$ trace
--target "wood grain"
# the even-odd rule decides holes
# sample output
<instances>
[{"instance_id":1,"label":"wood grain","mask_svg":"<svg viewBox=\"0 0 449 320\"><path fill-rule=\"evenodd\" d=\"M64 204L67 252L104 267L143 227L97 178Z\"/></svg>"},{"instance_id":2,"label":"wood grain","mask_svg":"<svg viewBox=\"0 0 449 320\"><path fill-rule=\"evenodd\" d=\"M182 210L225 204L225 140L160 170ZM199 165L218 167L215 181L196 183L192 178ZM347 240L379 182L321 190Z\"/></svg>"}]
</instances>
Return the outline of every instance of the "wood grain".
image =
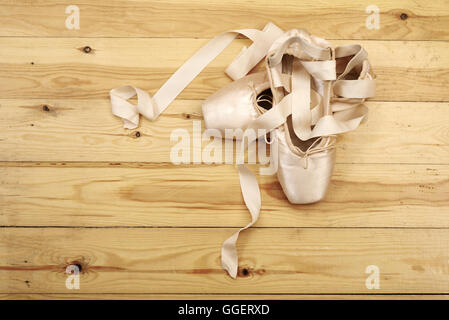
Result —
<instances>
[{"instance_id":1,"label":"wood grain","mask_svg":"<svg viewBox=\"0 0 449 320\"><path fill-rule=\"evenodd\" d=\"M164 226L191 226L237 227L246 225L250 218L241 196L237 171L231 165L211 166L176 166L168 164L137 164L132 167L116 164L96 168L90 163L74 167L64 168L78 164L35 164L25 167L0 167L0 225L7 226ZM449 227L449 166L409 165L375 165L337 164L329 191L324 201L309 205L293 205L288 202L275 176L259 176L262 199L262 209L258 227L394 227Z\"/></svg>"},{"instance_id":2,"label":"wood grain","mask_svg":"<svg viewBox=\"0 0 449 320\"><path fill-rule=\"evenodd\" d=\"M416 40L449 40L448 21L449 8L446 0L429 1L423 0L416 1L410 0L391 1L385 0L372 1L366 0L355 3L349 0L331 1L318 1L308 0L304 1L286 0L279 1L263 0L249 2L241 0L223 1L216 0L204 1L196 0L188 2L181 0L158 2L143 0L127 1L123 0L103 1L80 0L75 3L80 9L80 30L68 30L65 26L65 20L69 15L65 13L66 7L74 4L71 0L33 2L32 8L28 3L9 0L3 2L0 17L0 36L58 36L71 37L76 36L105 37L212 37L224 31L242 28L261 28L270 20L286 30L293 28L303 28L311 30L317 35L329 38ZM368 6L376 4L380 11L380 30L368 29L364 23L369 15L365 10Z\"/></svg>"},{"instance_id":3,"label":"wood grain","mask_svg":"<svg viewBox=\"0 0 449 320\"><path fill-rule=\"evenodd\" d=\"M69 0L28 1L4 0L0 5L0 212L0 299L393 299L449 299L449 89L449 6L447 0L348 1L242 0L219 1L79 0L81 29L69 30L65 27L66 7L75 3ZM250 219L241 195L237 173L232 165L174 165L170 163L170 133L177 128L191 133L193 120L202 120L201 101L231 81L222 72L249 40L238 38L196 78L166 112L154 123L142 118L139 129L123 130L121 120L111 115L108 91L130 83L153 94L176 69L211 38L226 30L263 27L270 20L286 30L301 27L336 44L359 43L366 48L378 80L376 97L367 103L370 110L369 120L355 131L339 137L336 167L326 199L313 205L292 205L287 201L275 176L258 176L262 197L262 215L255 227L243 233L239 242L240 264L238 280L232 280L220 266L220 248L223 241ZM65 269L70 263L81 266L81 290L67 290ZM367 265L380 267L380 290L368 290L365 285ZM380 30L368 30L366 6L376 4L380 10Z\"/></svg>"},{"instance_id":4,"label":"wood grain","mask_svg":"<svg viewBox=\"0 0 449 320\"><path fill-rule=\"evenodd\" d=\"M193 137L193 121L202 119L201 101L193 100L176 100L157 121L150 121L141 117L140 127L134 130L123 129L122 121L112 115L109 99L95 100L57 99L46 99L21 100L13 99L0 99L0 161L58 161L157 162L170 162L170 151L179 140L170 141L170 135L176 129L185 129ZM383 102L368 102L370 112L368 121L356 130L339 137L337 157L337 163L408 163L449 164L449 103ZM202 144L203 150L210 142L205 140ZM231 149L223 147L223 155ZM190 141L193 156L193 141Z\"/></svg>"},{"instance_id":5,"label":"wood grain","mask_svg":"<svg viewBox=\"0 0 449 320\"><path fill-rule=\"evenodd\" d=\"M380 270L380 288L375 293L447 293L449 286L448 270L449 248L449 235L447 230L363 229L252 229L242 234L240 241L239 275L237 280L231 279L220 266L220 243L236 229L213 228L95 229L61 228L6 228L0 234L0 250L2 258L0 266L0 293L70 293L65 286L66 276L65 271L68 264L79 264L81 268L80 293L222 293L231 294L237 292L245 294L256 293L374 293L365 286L367 265L377 265Z\"/></svg>"},{"instance_id":6,"label":"wood grain","mask_svg":"<svg viewBox=\"0 0 449 320\"><path fill-rule=\"evenodd\" d=\"M92 300L184 300L388 300L449 300L449 295L439 294L342 294L273 294L269 295L261 294L168 294L153 294L149 293L137 294L123 294L101 293L97 294L93 293L61 293L57 294L51 293L11 293L7 294L0 294L0 300Z\"/></svg>"},{"instance_id":7,"label":"wood grain","mask_svg":"<svg viewBox=\"0 0 449 320\"><path fill-rule=\"evenodd\" d=\"M41 98L77 98L90 99L107 97L112 88L132 84L153 93L198 49L206 43L204 39L128 39L44 38L0 38L0 66L2 70L0 77L0 93L2 98L30 99ZM376 96L371 100L384 101L449 101L449 92L445 84L449 82L449 42L427 41L353 41L332 41L336 45L355 43L361 43L368 52L377 78ZM223 72L245 44L250 44L248 40L238 39L228 48L189 85L180 96L181 99L204 99L217 90L230 82ZM93 50L87 54L82 50L87 45Z\"/></svg>"}]
</instances>

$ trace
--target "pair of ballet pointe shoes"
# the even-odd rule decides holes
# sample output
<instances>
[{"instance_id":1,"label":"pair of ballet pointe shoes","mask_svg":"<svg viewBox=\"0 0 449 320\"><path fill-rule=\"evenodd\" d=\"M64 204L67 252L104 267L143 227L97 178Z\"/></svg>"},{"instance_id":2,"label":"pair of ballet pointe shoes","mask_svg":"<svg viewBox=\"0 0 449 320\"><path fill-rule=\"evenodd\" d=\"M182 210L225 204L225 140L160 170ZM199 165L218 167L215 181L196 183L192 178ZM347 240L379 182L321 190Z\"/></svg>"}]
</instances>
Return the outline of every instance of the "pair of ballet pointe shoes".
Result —
<instances>
[{"instance_id":1,"label":"pair of ballet pointe shoes","mask_svg":"<svg viewBox=\"0 0 449 320\"><path fill-rule=\"evenodd\" d=\"M223 133L228 129L257 130L254 140L263 137L259 133L261 128L264 136L269 132L272 143L277 143L277 177L288 200L295 204L313 203L323 199L329 185L335 161L336 135L355 129L367 117L367 110L363 103L365 99L374 95L375 87L375 77L371 71L366 52L360 45L349 45L338 47L301 29L294 29L286 32L269 22L263 30L247 29L226 32L212 39L181 66L151 98L145 91L132 86L125 86L111 90L110 95L113 114L123 119L125 128L132 129L138 126L140 114L151 120L155 120L196 76L240 34L252 40L252 45L242 50L225 72L234 81L205 100L202 107L205 124L208 129L215 129ZM261 208L261 198L256 176L243 164L238 164L238 171L243 199L251 215L251 222L236 232L223 243L221 253L222 266L234 279L237 275L238 261L236 243L240 232L250 227L257 221ZM264 58L266 65L266 72L249 73ZM127 101L137 94L137 106Z\"/></svg>"},{"instance_id":2,"label":"pair of ballet pointe shoes","mask_svg":"<svg viewBox=\"0 0 449 320\"><path fill-rule=\"evenodd\" d=\"M294 29L284 34L271 45L266 57L266 72L260 72L248 75L219 90L203 102L202 109L206 128L217 129L224 134L226 129L264 128L271 131L271 139L276 139L278 143L278 164L277 177L288 200L294 204L305 204L317 202L324 198L330 182L336 157L336 135L356 128L367 117L367 110L363 103L366 98L374 95L375 83L366 52L358 44L335 48L325 40L308 34L305 30ZM279 121L270 122L273 116Z\"/></svg>"}]
</instances>

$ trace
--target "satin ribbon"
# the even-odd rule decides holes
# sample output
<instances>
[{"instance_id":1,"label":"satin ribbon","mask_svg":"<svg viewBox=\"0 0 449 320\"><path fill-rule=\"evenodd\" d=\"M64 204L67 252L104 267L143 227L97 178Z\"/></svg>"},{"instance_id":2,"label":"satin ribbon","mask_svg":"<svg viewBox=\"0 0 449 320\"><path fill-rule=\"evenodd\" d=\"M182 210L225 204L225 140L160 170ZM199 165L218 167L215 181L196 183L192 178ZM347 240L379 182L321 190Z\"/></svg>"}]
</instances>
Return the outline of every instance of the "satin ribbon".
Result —
<instances>
[{"instance_id":1,"label":"satin ribbon","mask_svg":"<svg viewBox=\"0 0 449 320\"><path fill-rule=\"evenodd\" d=\"M137 128L140 114L151 120L155 120L185 88L210 62L214 59L240 34L245 36L253 41L253 45L247 49L235 59L227 69L228 75L234 80L245 75L249 71L261 60L265 57L266 53L271 45L283 32L273 24L270 23L265 26L264 31L252 29L235 30L224 33L214 38L201 48L178 69L163 85L152 97L143 90L130 86L126 86L110 90L110 94L113 114L123 119L125 128L132 129ZM127 100L137 95L138 100L137 107L127 101Z\"/></svg>"},{"instance_id":2,"label":"satin ribbon","mask_svg":"<svg viewBox=\"0 0 449 320\"><path fill-rule=\"evenodd\" d=\"M245 164L239 164L238 168L241 190L245 203L251 215L251 222L236 232L223 243L221 252L222 260L222 266L229 274L232 278L236 278L238 269L238 255L236 245L239 234L253 225L258 219L261 207L261 200L260 191L256 177Z\"/></svg>"}]
</instances>

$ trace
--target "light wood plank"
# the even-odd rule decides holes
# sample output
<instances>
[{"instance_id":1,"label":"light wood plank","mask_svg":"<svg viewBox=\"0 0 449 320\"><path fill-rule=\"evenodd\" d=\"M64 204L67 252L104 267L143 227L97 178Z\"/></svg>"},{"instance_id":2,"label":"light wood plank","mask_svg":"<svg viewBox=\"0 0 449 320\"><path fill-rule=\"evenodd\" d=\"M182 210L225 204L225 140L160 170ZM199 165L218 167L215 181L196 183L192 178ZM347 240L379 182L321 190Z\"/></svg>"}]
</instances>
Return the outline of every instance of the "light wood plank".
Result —
<instances>
[{"instance_id":1,"label":"light wood plank","mask_svg":"<svg viewBox=\"0 0 449 320\"><path fill-rule=\"evenodd\" d=\"M110 89L127 84L131 84L154 93L172 73L198 49L208 41L204 39L129 39L43 38L31 39L25 38L0 38L0 66L2 70L0 77L0 93L2 98L32 99L37 98L82 98L87 99L107 97ZM386 101L449 101L449 92L445 84L449 82L447 67L449 63L449 42L421 41L334 41L335 46L350 43L361 43L369 53L371 62L378 78L376 96L371 100ZM224 73L226 67L248 41L241 39L236 41L192 82L180 96L181 99L203 99L230 82ZM91 46L92 52L87 54L82 50L86 46Z\"/></svg>"},{"instance_id":2,"label":"light wood plank","mask_svg":"<svg viewBox=\"0 0 449 320\"><path fill-rule=\"evenodd\" d=\"M246 225L249 220L249 215L241 196L237 171L231 166L175 166L167 164L136 164L132 167L114 164L97 167L93 164L81 164L79 168L35 163L28 167L0 167L0 225L5 226L194 226L238 227ZM275 176L259 176L262 199L262 209L260 218L256 226L263 227L449 227L449 166L407 165L377 165L337 164L327 196L322 202L309 205L293 205L288 202Z\"/></svg>"},{"instance_id":3,"label":"light wood plank","mask_svg":"<svg viewBox=\"0 0 449 320\"><path fill-rule=\"evenodd\" d=\"M109 100L71 100L59 99L25 100L6 99L0 101L0 161L60 161L155 162L170 162L170 150L179 141L170 142L170 135L176 129L185 129L193 137L193 120L202 120L201 101L193 100L176 100L159 119L153 122L142 118L139 129L131 130L123 129L122 121L112 115ZM337 163L416 163L449 164L449 103L373 102L369 102L370 114L367 122L354 131L340 136L338 142ZM210 142L205 140L202 144L203 150ZM196 150L191 139L192 153ZM231 150L224 148L223 155ZM50 111L45 111L44 104Z\"/></svg>"},{"instance_id":4,"label":"light wood plank","mask_svg":"<svg viewBox=\"0 0 449 320\"><path fill-rule=\"evenodd\" d=\"M253 27L262 28L269 20L286 29L297 28L307 28L318 35L330 38L401 39L419 40L424 39L449 40L448 25L448 8L447 1L403 0L397 1L379 0L374 3L380 8L380 30L368 30L364 22L369 15L365 10L367 6L375 4L368 0L355 3L349 0L333 1L303 1L287 0L277 1L263 0L255 2L236 0L223 2L218 0L203 1L197 0L187 2L180 0L159 2L138 0L130 1L121 0L107 1L79 0L76 4L80 9L81 24L79 30L69 30L65 27L66 7L75 3L70 0L56 1L34 1L31 8L27 2L10 0L3 3L0 18L0 36L63 36L67 37L82 36L134 37L138 36L149 37L211 37L226 30ZM400 19L403 13L407 14L407 19Z\"/></svg>"},{"instance_id":5,"label":"light wood plank","mask_svg":"<svg viewBox=\"0 0 449 320\"><path fill-rule=\"evenodd\" d=\"M65 270L70 263L81 265L80 293L241 293L249 294L254 293L374 293L365 287L367 265L377 265L380 270L380 288L376 293L447 293L449 288L449 234L447 230L371 229L252 229L242 235L240 242L240 267L238 280L231 279L220 267L220 243L236 229L207 228L131 229L97 229L10 228L0 231L0 293L69 293L65 286L66 277Z\"/></svg>"},{"instance_id":6,"label":"light wood plank","mask_svg":"<svg viewBox=\"0 0 449 320\"><path fill-rule=\"evenodd\" d=\"M448 84L449 46L449 37L449 7L447 1L404 0L376 2L381 11L381 30L368 30L365 26L367 0L357 4L347 0L298 2L293 0L245 2L240 0L182 1L115 0L105 1L81 0L81 30L65 29L65 7L72 4L69 0L28 2L7 0L0 4L0 241L0 299L124 299L448 299L449 295L449 183ZM196 50L224 30L262 26L270 20L287 29L300 26L329 39L368 39L372 40L333 40L334 44L361 43L367 50L378 79L377 95L368 105L371 111L369 121L357 130L339 138L337 164L329 192L322 202L311 205L289 205L275 177L259 176L263 204L261 217L255 228L243 233L239 244L240 260L239 279L232 281L220 267L220 247L224 239L250 220L242 198L236 171L230 165L176 166L169 163L170 133L179 127L191 133L193 120L201 120L201 100L230 82L222 71L248 40L238 39L197 78L157 122L143 119L138 130L123 130L120 120L112 116L107 98L109 89L131 83L152 93ZM82 268L80 292L65 289L65 266L77 262ZM365 288L366 265L377 264L381 271L381 290L370 290ZM93 48L88 54L83 51L84 45Z\"/></svg>"}]
</instances>

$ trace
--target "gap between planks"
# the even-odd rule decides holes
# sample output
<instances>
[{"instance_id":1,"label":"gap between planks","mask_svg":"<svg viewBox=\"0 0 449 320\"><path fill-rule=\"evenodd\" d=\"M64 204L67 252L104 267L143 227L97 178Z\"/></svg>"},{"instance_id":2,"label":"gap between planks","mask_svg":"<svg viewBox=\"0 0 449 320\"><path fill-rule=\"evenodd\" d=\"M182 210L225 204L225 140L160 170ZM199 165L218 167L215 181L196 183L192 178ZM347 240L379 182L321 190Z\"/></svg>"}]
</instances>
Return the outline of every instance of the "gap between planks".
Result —
<instances>
[{"instance_id":1,"label":"gap between planks","mask_svg":"<svg viewBox=\"0 0 449 320\"><path fill-rule=\"evenodd\" d=\"M203 167L216 167L228 164L182 164L176 165L170 162L160 161L140 162L142 161L130 162L96 161L0 161L0 167L33 167L46 168L50 167L73 168L109 168L113 167L120 168L148 168L172 166L178 168ZM411 162L403 163L377 163L371 162L367 163L349 162L338 162L339 165L366 165L368 166L373 165L386 166L384 165L399 166L449 166L449 163L431 163L419 162L415 163ZM232 167L232 164L228 165Z\"/></svg>"},{"instance_id":2,"label":"gap between planks","mask_svg":"<svg viewBox=\"0 0 449 320\"><path fill-rule=\"evenodd\" d=\"M308 293L300 294L302 293L294 294L288 293L284 294L280 293L252 293L248 294L244 293L233 293L223 294L205 293L201 294L183 293L173 293L175 294L165 293L158 294L150 293L132 293L128 294L116 293L78 293L61 293L57 294L40 292L41 293L0 293L0 299L4 300L33 299L69 299L73 300L82 299L101 299L112 300L116 299L149 300L200 300L204 299L211 300L307 300L311 299L316 300L324 299L325 300L350 300L354 299L373 300L391 299L400 300L404 299L423 300L429 300L433 299L444 300L449 300L449 294L441 293L380 293L372 293L360 294L354 293L342 294L336 293L332 294Z\"/></svg>"}]
</instances>

